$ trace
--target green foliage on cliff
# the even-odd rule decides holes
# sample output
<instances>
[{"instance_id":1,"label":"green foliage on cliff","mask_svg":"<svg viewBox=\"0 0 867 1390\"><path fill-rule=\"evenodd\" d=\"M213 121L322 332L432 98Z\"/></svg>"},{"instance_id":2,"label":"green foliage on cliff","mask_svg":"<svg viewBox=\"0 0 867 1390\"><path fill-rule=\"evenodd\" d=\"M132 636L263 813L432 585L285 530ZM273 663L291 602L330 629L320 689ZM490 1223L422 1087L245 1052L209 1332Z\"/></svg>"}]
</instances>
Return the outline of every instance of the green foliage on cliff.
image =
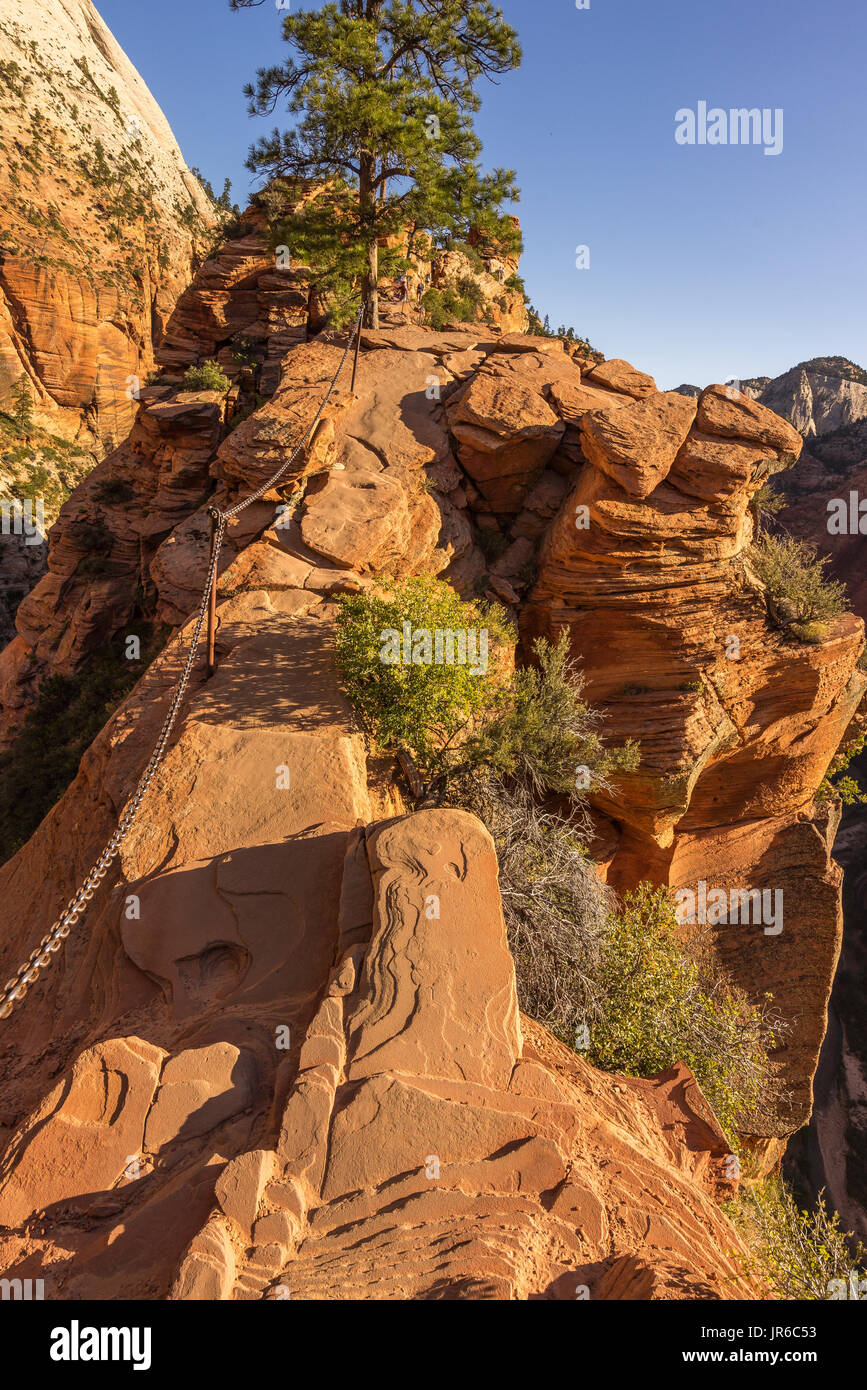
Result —
<instances>
[{"instance_id":1,"label":"green foliage on cliff","mask_svg":"<svg viewBox=\"0 0 867 1390\"><path fill-rule=\"evenodd\" d=\"M188 368L183 379L183 389L187 391L196 391L211 390L221 392L227 392L230 386L230 381L216 361L209 359L202 363Z\"/></svg>"},{"instance_id":2,"label":"green foliage on cliff","mask_svg":"<svg viewBox=\"0 0 867 1390\"><path fill-rule=\"evenodd\" d=\"M568 633L554 646L542 639L535 644L536 665L515 671L512 667L515 634L499 605L462 601L446 583L425 576L386 584L380 597L367 593L341 598L337 630L337 656L347 693L382 748L407 751L418 765L428 796L440 799L450 784L477 772L517 782L534 790L581 799L593 779L601 781L617 768L635 763L638 749L607 750L598 733L599 716L581 699L581 675L568 653Z\"/></svg>"},{"instance_id":3,"label":"green foliage on cliff","mask_svg":"<svg viewBox=\"0 0 867 1390\"><path fill-rule=\"evenodd\" d=\"M764 533L758 537L749 554L752 565L768 591L771 613L779 624L786 627L799 639L807 642L821 640L830 624L849 610L845 586L826 577L825 570L830 561L829 557L820 556L814 548L789 536Z\"/></svg>"},{"instance_id":4,"label":"green foliage on cliff","mask_svg":"<svg viewBox=\"0 0 867 1390\"><path fill-rule=\"evenodd\" d=\"M867 742L867 732L858 733L841 747L831 764L816 794L816 800L820 805L837 799L847 806L867 803L867 798L857 778L846 775L851 764L863 751Z\"/></svg>"},{"instance_id":5,"label":"green foliage on cliff","mask_svg":"<svg viewBox=\"0 0 867 1390\"><path fill-rule=\"evenodd\" d=\"M763 1103L768 1077L768 1051L776 1045L780 1024L774 1024L768 1009L751 1005L742 991L729 983L702 942L690 944L681 938L672 898L666 889L645 883L626 895L619 910L612 915L603 947L596 1021L589 1027L589 1061L606 1070L649 1077L682 1061L689 1065L732 1143L738 1124Z\"/></svg>"},{"instance_id":6,"label":"green foliage on cliff","mask_svg":"<svg viewBox=\"0 0 867 1390\"><path fill-rule=\"evenodd\" d=\"M464 603L447 583L425 576L383 584L380 595L367 593L342 597L337 625L337 658L347 693L381 748L407 751L416 761L424 778L441 776L464 755L465 743L479 723L491 718L504 691L515 635L498 606L485 603ZM449 644L443 637L441 654L437 661L436 634L457 634Z\"/></svg>"},{"instance_id":7,"label":"green foliage on cliff","mask_svg":"<svg viewBox=\"0 0 867 1390\"><path fill-rule=\"evenodd\" d=\"M829 1210L823 1191L811 1212L800 1208L783 1178L776 1176L742 1187L736 1199L727 1204L726 1211L750 1252L744 1273L769 1287L776 1298L794 1301L863 1298L858 1285L867 1275L867 1250L841 1229L839 1214Z\"/></svg>"},{"instance_id":8,"label":"green foliage on cliff","mask_svg":"<svg viewBox=\"0 0 867 1390\"><path fill-rule=\"evenodd\" d=\"M422 301L426 323L437 330L441 330L448 322L473 322L480 318L480 311L485 311L486 303L484 294L476 281L468 276L455 283L427 289Z\"/></svg>"}]
</instances>

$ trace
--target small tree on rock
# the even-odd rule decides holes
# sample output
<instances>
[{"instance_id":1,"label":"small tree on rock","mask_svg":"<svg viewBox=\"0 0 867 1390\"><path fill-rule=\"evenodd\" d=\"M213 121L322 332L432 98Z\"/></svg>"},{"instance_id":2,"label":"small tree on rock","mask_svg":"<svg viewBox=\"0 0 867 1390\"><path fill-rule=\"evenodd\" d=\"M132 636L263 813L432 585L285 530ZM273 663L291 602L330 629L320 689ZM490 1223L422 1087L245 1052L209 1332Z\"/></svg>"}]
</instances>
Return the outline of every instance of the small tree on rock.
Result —
<instances>
[{"instance_id":1,"label":"small tree on rock","mask_svg":"<svg viewBox=\"0 0 867 1390\"><path fill-rule=\"evenodd\" d=\"M295 206L289 223L297 251L323 251L323 205L336 198L328 269L335 283L362 282L369 327L377 327L380 246L386 238L399 238L408 226L438 236L466 236L471 226L486 231L513 248L518 234L499 208L517 196L513 171L498 169L486 175L480 169L481 144L471 122L481 103L475 88L480 78L493 79L519 66L521 53L516 34L489 0L340 0L313 11L296 11L283 17L283 36L293 53L281 64L259 70L256 83L246 88L252 114L269 114L283 99L296 122L290 131L275 130L252 147L247 167L256 172L322 186L321 193ZM229 0L232 9L252 8L263 0Z\"/></svg>"}]
</instances>

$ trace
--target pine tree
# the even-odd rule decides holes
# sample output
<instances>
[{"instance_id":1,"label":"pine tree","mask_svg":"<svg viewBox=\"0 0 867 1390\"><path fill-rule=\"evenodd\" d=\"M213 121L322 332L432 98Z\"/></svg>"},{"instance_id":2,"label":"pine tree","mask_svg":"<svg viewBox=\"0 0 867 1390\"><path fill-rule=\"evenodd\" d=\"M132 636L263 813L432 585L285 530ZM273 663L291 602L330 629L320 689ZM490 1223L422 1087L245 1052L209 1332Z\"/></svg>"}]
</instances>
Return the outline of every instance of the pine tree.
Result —
<instances>
[{"instance_id":1,"label":"pine tree","mask_svg":"<svg viewBox=\"0 0 867 1390\"><path fill-rule=\"evenodd\" d=\"M252 114L272 113L283 99L296 124L290 131L275 130L252 146L248 168L284 181L297 193L286 226L296 253L315 255L318 268L326 252L326 286L362 284L369 326L377 328L379 267L390 272L408 265L393 248L380 254L381 242L411 229L409 251L422 245L423 233L465 239L472 226L515 250L517 237L513 223L499 211L503 203L517 198L513 172L499 168L485 175L480 166L481 145L471 120L481 103L475 88L480 78L494 79L520 65L521 53L516 34L489 0L340 0L315 11L298 11L283 17L283 36L293 53L281 64L260 70L246 90ZM232 9L251 8L263 0L229 0ZM299 203L298 190L308 191Z\"/></svg>"},{"instance_id":2,"label":"pine tree","mask_svg":"<svg viewBox=\"0 0 867 1390\"><path fill-rule=\"evenodd\" d=\"M29 389L27 374L22 374L13 393L13 418L18 429L22 434L26 434L31 430L33 423L33 404Z\"/></svg>"}]
</instances>

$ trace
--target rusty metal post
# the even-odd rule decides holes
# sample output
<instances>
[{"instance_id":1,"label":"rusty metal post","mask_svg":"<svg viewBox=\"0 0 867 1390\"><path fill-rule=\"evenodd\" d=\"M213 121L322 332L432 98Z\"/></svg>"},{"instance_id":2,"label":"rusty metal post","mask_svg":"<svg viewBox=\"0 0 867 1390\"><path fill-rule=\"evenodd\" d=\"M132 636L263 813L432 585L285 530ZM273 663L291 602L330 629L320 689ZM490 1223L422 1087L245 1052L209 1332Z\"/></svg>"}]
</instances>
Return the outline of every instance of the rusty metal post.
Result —
<instances>
[{"instance_id":1,"label":"rusty metal post","mask_svg":"<svg viewBox=\"0 0 867 1390\"><path fill-rule=\"evenodd\" d=\"M213 513L210 517L210 554L209 567L214 566L209 598L208 615L207 660L207 670L209 678L215 671L216 604L218 576L214 561L217 530L217 520Z\"/></svg>"},{"instance_id":2,"label":"rusty metal post","mask_svg":"<svg viewBox=\"0 0 867 1390\"><path fill-rule=\"evenodd\" d=\"M361 341L361 337L363 318L363 310L357 326L357 333L350 391L354 394Z\"/></svg>"}]
</instances>

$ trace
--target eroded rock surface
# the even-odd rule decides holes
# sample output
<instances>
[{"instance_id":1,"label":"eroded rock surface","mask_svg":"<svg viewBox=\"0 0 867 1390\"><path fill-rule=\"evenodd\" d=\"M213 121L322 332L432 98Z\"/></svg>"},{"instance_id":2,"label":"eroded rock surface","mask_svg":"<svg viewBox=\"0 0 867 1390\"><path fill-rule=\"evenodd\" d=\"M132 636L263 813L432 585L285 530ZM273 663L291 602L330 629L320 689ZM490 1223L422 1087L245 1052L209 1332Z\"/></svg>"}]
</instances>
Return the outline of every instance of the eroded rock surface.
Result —
<instances>
[{"instance_id":1,"label":"eroded rock surface","mask_svg":"<svg viewBox=\"0 0 867 1390\"><path fill-rule=\"evenodd\" d=\"M196 667L183 717L121 857L120 878L103 885L57 963L4 1028L7 1070L0 1109L0 1212L4 1269L47 1277L58 1298L557 1298L736 1297L736 1237L721 1215L727 1142L686 1069L647 1082L601 1076L518 1012L490 838L462 812L407 812L397 775L368 759L333 668L333 596L371 586L382 573L443 575L463 593L500 599L520 622L525 646L566 626L612 744L638 739L642 762L594 808L607 856L599 869L620 889L643 881L784 890L783 932L732 926L716 932L718 952L754 999L771 989L797 1027L778 1057L778 1102L756 1122L756 1145L766 1163L807 1112L839 939L839 873L828 855L834 819L814 806L814 793L863 693L861 622L848 618L814 646L798 645L769 622L765 596L749 565L750 499L763 478L793 464L799 436L765 408L712 387L695 399L663 392L627 362L590 363L561 343L472 326L436 333L399 323L365 335L354 396L343 377L280 487L231 522L218 584L217 673ZM169 328L170 376L144 394L131 436L70 499L53 536L49 572L20 612L17 638L0 659L0 694L11 726L23 717L42 674L80 671L102 645L126 631L142 600L177 633L86 753L74 784L0 876L5 915L0 951L7 976L54 920L106 843L156 741L208 565L208 503L231 507L287 461L315 418L346 346L329 335L280 347L276 313L295 313L292 283L263 265L261 238L253 226L204 268ZM171 374L207 351L229 355L239 339L256 341L260 367L280 359L272 397L245 419L233 420L236 393L185 392ZM48 1171L50 1152L73 1124L82 1162ZM97 523L109 538L101 575L82 570Z\"/></svg>"}]
</instances>

